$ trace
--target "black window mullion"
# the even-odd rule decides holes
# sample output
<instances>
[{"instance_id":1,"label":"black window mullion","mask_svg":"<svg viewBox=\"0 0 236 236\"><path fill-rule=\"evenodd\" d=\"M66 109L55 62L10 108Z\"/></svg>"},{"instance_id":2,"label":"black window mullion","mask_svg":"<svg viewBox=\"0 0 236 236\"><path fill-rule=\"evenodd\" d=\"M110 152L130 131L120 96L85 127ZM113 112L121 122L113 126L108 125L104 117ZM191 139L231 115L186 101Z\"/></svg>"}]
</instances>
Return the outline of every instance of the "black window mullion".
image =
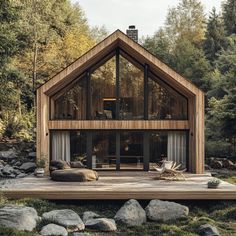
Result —
<instances>
[{"instance_id":1,"label":"black window mullion","mask_svg":"<svg viewBox=\"0 0 236 236\"><path fill-rule=\"evenodd\" d=\"M91 100L92 102L91 93L91 75L90 71L87 71L86 74L86 102L87 100L86 105L86 118L87 120L91 120Z\"/></svg>"},{"instance_id":2,"label":"black window mullion","mask_svg":"<svg viewBox=\"0 0 236 236\"><path fill-rule=\"evenodd\" d=\"M120 112L120 56L119 47L116 51L116 119L119 120L120 118L119 114Z\"/></svg>"},{"instance_id":3,"label":"black window mullion","mask_svg":"<svg viewBox=\"0 0 236 236\"><path fill-rule=\"evenodd\" d=\"M116 170L120 170L120 133L118 130L116 133Z\"/></svg>"},{"instance_id":4,"label":"black window mullion","mask_svg":"<svg viewBox=\"0 0 236 236\"><path fill-rule=\"evenodd\" d=\"M87 168L92 169L92 132L87 132L86 137L86 152Z\"/></svg>"},{"instance_id":5,"label":"black window mullion","mask_svg":"<svg viewBox=\"0 0 236 236\"><path fill-rule=\"evenodd\" d=\"M145 64L144 71L144 120L148 120L148 66L149 65Z\"/></svg>"},{"instance_id":6,"label":"black window mullion","mask_svg":"<svg viewBox=\"0 0 236 236\"><path fill-rule=\"evenodd\" d=\"M144 132L143 137L143 168L146 172L147 171L149 170L150 154L150 132Z\"/></svg>"}]
</instances>

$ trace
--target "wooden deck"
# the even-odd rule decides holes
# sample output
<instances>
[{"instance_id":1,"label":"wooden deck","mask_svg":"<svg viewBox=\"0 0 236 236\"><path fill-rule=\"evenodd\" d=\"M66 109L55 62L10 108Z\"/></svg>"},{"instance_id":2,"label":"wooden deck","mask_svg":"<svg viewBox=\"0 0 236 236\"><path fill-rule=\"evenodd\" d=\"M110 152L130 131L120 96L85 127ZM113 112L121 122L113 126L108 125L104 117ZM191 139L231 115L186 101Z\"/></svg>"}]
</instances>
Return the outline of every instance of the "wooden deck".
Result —
<instances>
[{"instance_id":1,"label":"wooden deck","mask_svg":"<svg viewBox=\"0 0 236 236\"><path fill-rule=\"evenodd\" d=\"M183 199L187 200L194 199L236 199L236 185L230 184L226 182L222 181L218 189L208 189L206 186L207 181L213 178L209 175L200 175L186 174L186 181L173 181L155 180L155 172L133 172L123 171L119 172L111 171L104 172L99 172L100 176L99 181L81 183L75 182L71 183L61 182L54 182L47 178L36 178L32 176L22 179L0 181L0 188L5 196L12 199L24 198L26 197L48 199L97 199L101 200L106 199L129 199L133 198L138 199Z\"/></svg>"}]
</instances>

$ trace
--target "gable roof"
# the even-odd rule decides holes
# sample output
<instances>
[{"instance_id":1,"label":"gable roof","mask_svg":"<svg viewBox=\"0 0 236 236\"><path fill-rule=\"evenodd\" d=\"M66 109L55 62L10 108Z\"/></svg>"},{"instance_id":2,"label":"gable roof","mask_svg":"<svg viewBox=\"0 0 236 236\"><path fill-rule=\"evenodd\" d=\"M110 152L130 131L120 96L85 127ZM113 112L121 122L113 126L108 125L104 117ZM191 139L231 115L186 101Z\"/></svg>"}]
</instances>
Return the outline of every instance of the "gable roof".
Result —
<instances>
[{"instance_id":1,"label":"gable roof","mask_svg":"<svg viewBox=\"0 0 236 236\"><path fill-rule=\"evenodd\" d=\"M133 57L138 61L143 64L148 64L151 70L155 73L166 82L170 84L173 87L182 91L187 95L196 95L203 92L198 88L191 82L179 74L157 58L152 54L140 45L131 39L125 34L119 30L117 30L95 46L83 55L61 71L37 89L46 94L50 96L54 94L63 87L68 84L76 78L87 70L93 64L97 63L105 57L111 52L115 49L119 47Z\"/></svg>"}]
</instances>

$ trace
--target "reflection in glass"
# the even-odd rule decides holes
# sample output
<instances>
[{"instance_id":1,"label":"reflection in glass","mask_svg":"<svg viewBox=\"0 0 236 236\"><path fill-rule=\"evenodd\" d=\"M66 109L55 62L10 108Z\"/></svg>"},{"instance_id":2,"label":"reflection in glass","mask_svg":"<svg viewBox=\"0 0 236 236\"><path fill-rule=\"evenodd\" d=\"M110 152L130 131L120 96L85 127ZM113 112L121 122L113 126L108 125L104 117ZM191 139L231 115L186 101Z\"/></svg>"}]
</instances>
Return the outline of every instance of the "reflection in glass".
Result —
<instances>
[{"instance_id":1,"label":"reflection in glass","mask_svg":"<svg viewBox=\"0 0 236 236\"><path fill-rule=\"evenodd\" d=\"M123 169L143 169L143 133L141 132L121 132L120 137L120 168Z\"/></svg>"},{"instance_id":2,"label":"reflection in glass","mask_svg":"<svg viewBox=\"0 0 236 236\"><path fill-rule=\"evenodd\" d=\"M54 119L58 119L58 120L62 119L66 120L71 119L78 120L82 120L86 118L86 82L85 78L83 78L79 80L74 84L68 87L62 95L61 96L59 91L59 95L56 95L55 103L54 107L55 107L54 115Z\"/></svg>"},{"instance_id":3,"label":"reflection in glass","mask_svg":"<svg viewBox=\"0 0 236 236\"><path fill-rule=\"evenodd\" d=\"M99 132L93 133L92 146L93 148L92 153L93 151L92 158L92 168L100 168L104 169L111 168L116 168L116 135L114 132L108 131L101 131Z\"/></svg>"},{"instance_id":4,"label":"reflection in glass","mask_svg":"<svg viewBox=\"0 0 236 236\"><path fill-rule=\"evenodd\" d=\"M121 55L120 60L120 119L127 120L140 120L144 118L144 76L143 71L140 70L127 60L123 57Z\"/></svg>"},{"instance_id":5,"label":"reflection in glass","mask_svg":"<svg viewBox=\"0 0 236 236\"><path fill-rule=\"evenodd\" d=\"M87 164L86 146L86 132L78 131L72 131L70 132L71 156L71 161L78 161L82 162L82 164L86 166Z\"/></svg>"},{"instance_id":6,"label":"reflection in glass","mask_svg":"<svg viewBox=\"0 0 236 236\"><path fill-rule=\"evenodd\" d=\"M159 163L163 160L168 160L178 163L176 164L181 164L181 168L186 168L186 156L187 152L186 147L187 143L186 142L186 132L184 131L170 131L166 132L155 132L151 133L150 138L150 169L155 163Z\"/></svg>"},{"instance_id":7,"label":"reflection in glass","mask_svg":"<svg viewBox=\"0 0 236 236\"><path fill-rule=\"evenodd\" d=\"M180 119L184 120L187 119L187 99L168 86L166 84L161 86L159 83L158 79L153 78L149 78L148 87L149 94L148 97L148 114L149 120L155 120L174 119L178 120Z\"/></svg>"},{"instance_id":8,"label":"reflection in glass","mask_svg":"<svg viewBox=\"0 0 236 236\"><path fill-rule=\"evenodd\" d=\"M98 119L102 120L107 119L115 119L116 117L116 100L115 89L116 85L115 68L115 59L114 57L101 66L91 74L91 84L92 106L91 110L92 118L93 119Z\"/></svg>"}]
</instances>

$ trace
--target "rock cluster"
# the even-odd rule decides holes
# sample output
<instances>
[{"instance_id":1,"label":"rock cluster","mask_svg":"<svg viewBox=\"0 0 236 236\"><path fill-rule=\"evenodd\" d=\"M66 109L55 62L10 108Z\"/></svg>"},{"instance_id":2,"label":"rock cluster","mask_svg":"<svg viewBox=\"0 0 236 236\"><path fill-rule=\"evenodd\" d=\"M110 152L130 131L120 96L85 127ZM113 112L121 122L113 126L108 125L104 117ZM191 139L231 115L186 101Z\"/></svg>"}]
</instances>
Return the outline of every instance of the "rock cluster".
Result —
<instances>
[{"instance_id":1,"label":"rock cluster","mask_svg":"<svg viewBox=\"0 0 236 236\"><path fill-rule=\"evenodd\" d=\"M236 170L236 163L235 163L232 161L226 158L216 158L212 157L211 159L210 157L210 163L209 161L210 168L217 169L223 169L223 168L231 170Z\"/></svg>"},{"instance_id":2,"label":"rock cluster","mask_svg":"<svg viewBox=\"0 0 236 236\"><path fill-rule=\"evenodd\" d=\"M35 163L36 155L35 149L33 143L25 143L21 145L17 144L5 144L4 146L2 142L1 144L0 153L0 178L22 178L34 172L34 171L36 167Z\"/></svg>"},{"instance_id":3,"label":"rock cluster","mask_svg":"<svg viewBox=\"0 0 236 236\"><path fill-rule=\"evenodd\" d=\"M116 213L114 219L101 217L101 216L91 211L87 211L82 214L82 220L77 213L70 209L52 210L53 211L43 213L41 217L39 217L37 212L34 208L16 205L5 205L0 208L0 224L6 227L15 228L19 230L34 231L37 225L41 225L39 234L43 236L55 236L59 235L64 236L70 235L77 236L89 236L90 234L82 231L87 229L99 232L110 232L117 231L117 224L124 224L130 226L138 226L144 224L148 221L166 222L171 221L175 221L179 219L188 217L189 210L187 207L174 202L155 200L151 200L144 210L137 200L131 199L124 204ZM200 226L197 233L203 236L219 236L219 233L217 229L214 225L205 224L205 225Z\"/></svg>"}]
</instances>

